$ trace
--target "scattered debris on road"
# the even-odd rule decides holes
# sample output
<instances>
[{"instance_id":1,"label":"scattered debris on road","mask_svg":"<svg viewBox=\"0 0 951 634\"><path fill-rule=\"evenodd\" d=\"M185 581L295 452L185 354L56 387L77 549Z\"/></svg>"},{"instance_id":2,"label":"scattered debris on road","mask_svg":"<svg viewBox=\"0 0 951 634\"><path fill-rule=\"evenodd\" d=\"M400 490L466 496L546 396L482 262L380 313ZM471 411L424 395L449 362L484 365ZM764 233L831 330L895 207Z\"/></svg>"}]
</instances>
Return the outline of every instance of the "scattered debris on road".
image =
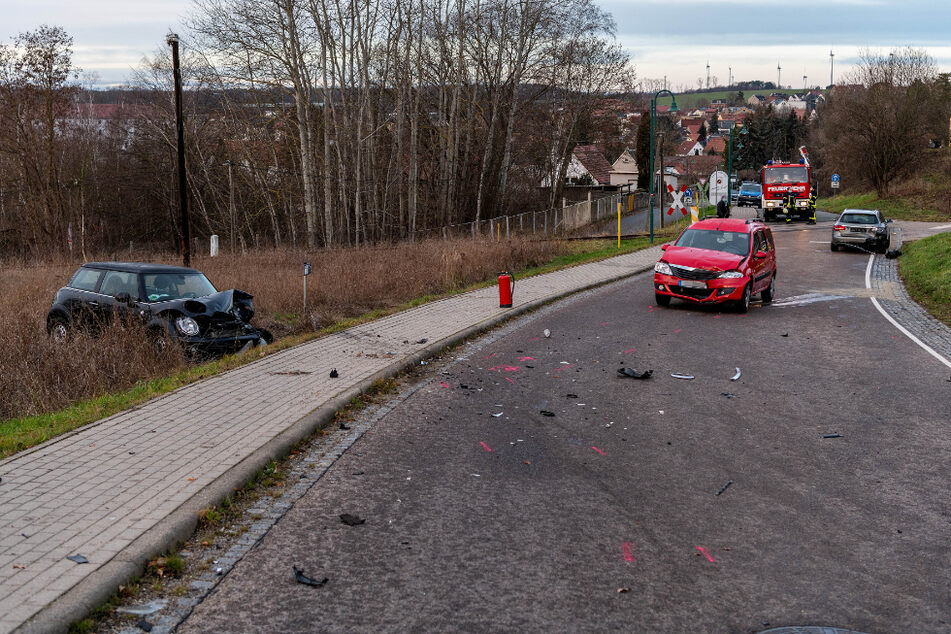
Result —
<instances>
[{"instance_id":1,"label":"scattered debris on road","mask_svg":"<svg viewBox=\"0 0 951 634\"><path fill-rule=\"evenodd\" d=\"M153 628L152 624L144 618L141 618L135 625L146 632L151 632Z\"/></svg>"},{"instance_id":2,"label":"scattered debris on road","mask_svg":"<svg viewBox=\"0 0 951 634\"><path fill-rule=\"evenodd\" d=\"M167 601L163 599L157 599L141 605L126 607L122 606L116 608L116 612L141 616L149 615L157 612L164 608L167 604Z\"/></svg>"},{"instance_id":3,"label":"scattered debris on road","mask_svg":"<svg viewBox=\"0 0 951 634\"><path fill-rule=\"evenodd\" d=\"M738 380L741 376L741 370L737 366L736 370L736 374L729 380L734 381Z\"/></svg>"},{"instance_id":4,"label":"scattered debris on road","mask_svg":"<svg viewBox=\"0 0 951 634\"><path fill-rule=\"evenodd\" d=\"M838 438L842 437L840 434L836 433L832 433L830 434L824 434L821 438L827 439L834 438Z\"/></svg>"},{"instance_id":5,"label":"scattered debris on road","mask_svg":"<svg viewBox=\"0 0 951 634\"><path fill-rule=\"evenodd\" d=\"M329 374L330 378L338 378L339 374L335 367L333 368Z\"/></svg>"},{"instance_id":6,"label":"scattered debris on road","mask_svg":"<svg viewBox=\"0 0 951 634\"><path fill-rule=\"evenodd\" d=\"M340 515L339 516L341 522L349 526L354 526L364 524L366 520L358 516L351 514L345 513Z\"/></svg>"},{"instance_id":7,"label":"scattered debris on road","mask_svg":"<svg viewBox=\"0 0 951 634\"><path fill-rule=\"evenodd\" d=\"M649 369L642 372L637 371L631 368L623 367L618 369L618 373L619 375L636 379L648 379L652 376L653 370Z\"/></svg>"},{"instance_id":8,"label":"scattered debris on road","mask_svg":"<svg viewBox=\"0 0 951 634\"><path fill-rule=\"evenodd\" d=\"M719 496L723 493L733 484L733 480L729 480L716 492L715 496Z\"/></svg>"},{"instance_id":9,"label":"scattered debris on road","mask_svg":"<svg viewBox=\"0 0 951 634\"><path fill-rule=\"evenodd\" d=\"M721 392L721 395L728 398L732 399L733 398L737 398L737 395L733 393L729 392Z\"/></svg>"},{"instance_id":10,"label":"scattered debris on road","mask_svg":"<svg viewBox=\"0 0 951 634\"><path fill-rule=\"evenodd\" d=\"M617 593L626 593L631 591L631 588L627 587L617 588Z\"/></svg>"},{"instance_id":11,"label":"scattered debris on road","mask_svg":"<svg viewBox=\"0 0 951 634\"><path fill-rule=\"evenodd\" d=\"M89 563L89 560L84 556L80 554L72 555L66 557L67 559L72 561L78 564L82 564Z\"/></svg>"},{"instance_id":12,"label":"scattered debris on road","mask_svg":"<svg viewBox=\"0 0 951 634\"><path fill-rule=\"evenodd\" d=\"M696 546L697 550L700 551L697 555L698 556L701 554L707 558L709 562L713 563L715 562L711 555L710 555L704 547L700 546Z\"/></svg>"},{"instance_id":13,"label":"scattered debris on road","mask_svg":"<svg viewBox=\"0 0 951 634\"><path fill-rule=\"evenodd\" d=\"M546 410L540 410L540 414L547 417L554 417L556 413Z\"/></svg>"},{"instance_id":14,"label":"scattered debris on road","mask_svg":"<svg viewBox=\"0 0 951 634\"><path fill-rule=\"evenodd\" d=\"M692 376L694 375L675 373L671 373L671 377L678 379L688 380L692 380L696 377Z\"/></svg>"},{"instance_id":15,"label":"scattered debris on road","mask_svg":"<svg viewBox=\"0 0 951 634\"><path fill-rule=\"evenodd\" d=\"M427 338L423 338L421 339L416 341L416 344L424 344L428 342L428 340Z\"/></svg>"},{"instance_id":16,"label":"scattered debris on road","mask_svg":"<svg viewBox=\"0 0 951 634\"><path fill-rule=\"evenodd\" d=\"M550 338L551 334L551 332L548 328L543 331L544 337L549 338Z\"/></svg>"},{"instance_id":17,"label":"scattered debris on road","mask_svg":"<svg viewBox=\"0 0 951 634\"><path fill-rule=\"evenodd\" d=\"M295 564L293 567L296 581L301 584L316 587L322 587L330 580L325 577L322 581L318 581L304 574L302 570L298 569Z\"/></svg>"}]
</instances>

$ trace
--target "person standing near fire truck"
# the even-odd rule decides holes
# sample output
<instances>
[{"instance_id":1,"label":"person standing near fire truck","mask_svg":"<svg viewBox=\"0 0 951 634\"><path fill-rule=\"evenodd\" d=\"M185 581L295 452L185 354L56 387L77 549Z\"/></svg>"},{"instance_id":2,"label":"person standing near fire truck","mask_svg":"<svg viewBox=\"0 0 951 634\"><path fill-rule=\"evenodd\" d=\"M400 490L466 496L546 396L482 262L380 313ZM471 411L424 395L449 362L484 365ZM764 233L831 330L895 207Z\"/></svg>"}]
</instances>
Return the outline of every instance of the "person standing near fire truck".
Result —
<instances>
[{"instance_id":1,"label":"person standing near fire truck","mask_svg":"<svg viewBox=\"0 0 951 634\"><path fill-rule=\"evenodd\" d=\"M721 196L720 200L716 206L716 214L718 218L728 218L730 215L730 208L725 196Z\"/></svg>"},{"instance_id":2,"label":"person standing near fire truck","mask_svg":"<svg viewBox=\"0 0 951 634\"><path fill-rule=\"evenodd\" d=\"M785 213L785 219L787 224L792 223L792 215L796 208L796 197L792 191L788 190L784 193L783 201L783 205Z\"/></svg>"}]
</instances>

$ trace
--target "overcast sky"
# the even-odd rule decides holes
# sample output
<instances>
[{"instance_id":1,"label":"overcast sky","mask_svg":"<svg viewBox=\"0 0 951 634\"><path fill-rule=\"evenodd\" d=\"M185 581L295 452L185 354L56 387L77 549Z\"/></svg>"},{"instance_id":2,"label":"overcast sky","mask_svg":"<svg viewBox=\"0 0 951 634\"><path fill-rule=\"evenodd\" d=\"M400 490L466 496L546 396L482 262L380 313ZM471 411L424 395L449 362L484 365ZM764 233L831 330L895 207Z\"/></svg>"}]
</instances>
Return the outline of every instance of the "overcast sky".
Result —
<instances>
[{"instance_id":1,"label":"overcast sky","mask_svg":"<svg viewBox=\"0 0 951 634\"><path fill-rule=\"evenodd\" d=\"M707 61L712 75L725 85L731 66L735 80L777 81L777 65L781 65L782 85L802 88L804 74L809 85L828 85L830 70L829 50L835 52L835 74L838 79L862 47L886 50L910 45L926 49L936 60L941 70L951 70L951 39L947 36L951 19L951 1L936 0L596 0L616 18L618 40L631 53L639 78L661 78L666 74L670 88L695 87L698 77L705 82ZM184 32L183 19L193 8L189 0L0 0L0 42L7 43L18 33L46 24L62 26L74 39L74 65L96 74L103 85L125 82L145 55L152 55L165 45L165 34L170 30Z\"/></svg>"}]
</instances>

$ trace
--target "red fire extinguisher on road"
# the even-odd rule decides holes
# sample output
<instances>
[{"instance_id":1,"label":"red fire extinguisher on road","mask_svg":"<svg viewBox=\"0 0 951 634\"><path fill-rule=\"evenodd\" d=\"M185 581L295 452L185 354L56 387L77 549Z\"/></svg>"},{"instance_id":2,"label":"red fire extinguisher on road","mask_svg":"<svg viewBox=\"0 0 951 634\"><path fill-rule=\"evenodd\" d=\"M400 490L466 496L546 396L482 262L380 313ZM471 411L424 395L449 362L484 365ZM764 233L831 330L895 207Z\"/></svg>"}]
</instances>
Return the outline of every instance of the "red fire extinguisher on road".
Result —
<instances>
[{"instance_id":1,"label":"red fire extinguisher on road","mask_svg":"<svg viewBox=\"0 0 951 634\"><path fill-rule=\"evenodd\" d=\"M512 301L514 290L515 281L513 276L509 273L504 271L499 274L498 280L499 286L500 308L507 308L512 307Z\"/></svg>"}]
</instances>

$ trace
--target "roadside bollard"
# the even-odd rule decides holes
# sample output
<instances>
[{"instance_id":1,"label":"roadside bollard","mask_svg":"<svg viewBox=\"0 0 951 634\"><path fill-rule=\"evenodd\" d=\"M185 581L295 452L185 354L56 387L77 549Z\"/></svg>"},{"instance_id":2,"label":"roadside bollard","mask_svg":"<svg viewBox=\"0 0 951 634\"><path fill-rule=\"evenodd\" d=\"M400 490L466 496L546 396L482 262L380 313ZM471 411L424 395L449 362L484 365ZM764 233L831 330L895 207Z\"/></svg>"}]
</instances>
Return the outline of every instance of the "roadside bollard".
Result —
<instances>
[{"instance_id":1,"label":"roadside bollard","mask_svg":"<svg viewBox=\"0 0 951 634\"><path fill-rule=\"evenodd\" d=\"M514 278L510 273L502 271L499 275L498 279L499 285L500 308L508 308L512 306L514 287Z\"/></svg>"}]
</instances>

